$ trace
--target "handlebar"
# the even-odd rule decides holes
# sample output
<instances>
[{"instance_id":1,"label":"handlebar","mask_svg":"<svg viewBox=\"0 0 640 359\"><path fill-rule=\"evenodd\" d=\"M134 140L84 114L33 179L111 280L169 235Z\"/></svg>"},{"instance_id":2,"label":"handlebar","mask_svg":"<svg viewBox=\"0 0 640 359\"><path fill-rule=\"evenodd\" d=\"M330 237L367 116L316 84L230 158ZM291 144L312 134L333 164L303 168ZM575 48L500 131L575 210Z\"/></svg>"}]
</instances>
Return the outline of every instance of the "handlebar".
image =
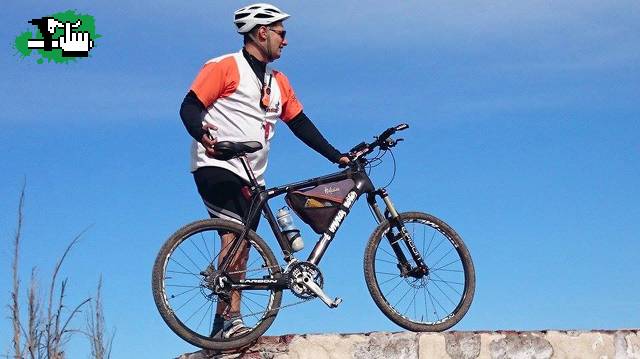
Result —
<instances>
[{"instance_id":1,"label":"handlebar","mask_svg":"<svg viewBox=\"0 0 640 359\"><path fill-rule=\"evenodd\" d=\"M389 138L398 131L401 131L409 128L409 125L405 123L396 126L395 127L391 127L382 132L379 136L376 136L374 141L370 143L363 142L353 147L349 152L349 156L352 161L356 161L362 158L373 151L378 147L385 150L395 146L399 142L403 139L393 140Z\"/></svg>"}]
</instances>

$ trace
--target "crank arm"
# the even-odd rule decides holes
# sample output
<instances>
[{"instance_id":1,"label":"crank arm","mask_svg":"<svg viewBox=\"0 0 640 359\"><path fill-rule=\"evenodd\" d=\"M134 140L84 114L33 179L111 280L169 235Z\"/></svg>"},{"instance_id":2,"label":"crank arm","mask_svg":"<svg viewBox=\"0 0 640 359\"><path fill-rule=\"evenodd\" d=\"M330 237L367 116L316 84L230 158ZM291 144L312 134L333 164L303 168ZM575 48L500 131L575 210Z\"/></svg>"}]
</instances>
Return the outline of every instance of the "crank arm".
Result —
<instances>
[{"instance_id":1,"label":"crank arm","mask_svg":"<svg viewBox=\"0 0 640 359\"><path fill-rule=\"evenodd\" d=\"M336 308L342 301L342 299L337 297L335 300L330 299L326 294L314 281L311 276L305 273L302 277L297 280L297 283L304 285L308 289L312 292L318 297L330 308Z\"/></svg>"}]
</instances>

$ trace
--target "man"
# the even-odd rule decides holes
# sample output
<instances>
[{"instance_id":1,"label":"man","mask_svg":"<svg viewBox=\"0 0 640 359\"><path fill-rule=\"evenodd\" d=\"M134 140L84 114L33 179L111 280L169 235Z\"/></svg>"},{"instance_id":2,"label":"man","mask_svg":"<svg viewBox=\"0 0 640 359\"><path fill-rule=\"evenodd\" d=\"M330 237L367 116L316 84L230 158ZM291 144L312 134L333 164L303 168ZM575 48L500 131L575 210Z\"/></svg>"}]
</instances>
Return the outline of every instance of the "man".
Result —
<instances>
[{"instance_id":1,"label":"man","mask_svg":"<svg viewBox=\"0 0 640 359\"><path fill-rule=\"evenodd\" d=\"M283 22L290 16L271 4L255 4L241 8L234 13L237 31L244 36L244 47L240 52L221 56L208 61L201 69L184 100L180 110L181 118L188 132L193 138L191 167L198 190L211 217L220 218L241 222L248 210L248 202L240 190L250 182L239 160L220 161L214 158L216 141L259 141L264 148L247 156L250 165L259 183L263 186L270 141L278 118L284 121L295 135L310 147L334 163L347 164L350 160L329 144L305 114L286 76L266 65L281 57L283 48L288 44ZM240 292L233 291L230 302L218 301L212 336L233 337L247 332L240 313ZM233 259L229 270L235 272L245 270L248 251L248 246ZM226 245L234 239L233 234L222 235L222 249L219 256L219 264L226 253ZM251 223L252 228L257 228L258 223Z\"/></svg>"}]
</instances>

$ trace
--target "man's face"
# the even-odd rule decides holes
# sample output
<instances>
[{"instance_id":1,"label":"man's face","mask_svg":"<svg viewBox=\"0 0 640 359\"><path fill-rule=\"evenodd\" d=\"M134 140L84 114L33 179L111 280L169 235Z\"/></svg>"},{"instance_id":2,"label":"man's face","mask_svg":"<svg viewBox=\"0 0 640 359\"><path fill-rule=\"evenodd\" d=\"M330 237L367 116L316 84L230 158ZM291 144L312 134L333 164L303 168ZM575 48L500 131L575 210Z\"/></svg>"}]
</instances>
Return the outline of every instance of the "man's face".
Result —
<instances>
[{"instance_id":1,"label":"man's face","mask_svg":"<svg viewBox=\"0 0 640 359\"><path fill-rule=\"evenodd\" d=\"M281 22L279 22L266 27L267 31L267 36L270 37L269 46L270 46L270 50L274 60L280 58L282 52L282 48L288 44L288 43L285 37L286 32Z\"/></svg>"}]
</instances>

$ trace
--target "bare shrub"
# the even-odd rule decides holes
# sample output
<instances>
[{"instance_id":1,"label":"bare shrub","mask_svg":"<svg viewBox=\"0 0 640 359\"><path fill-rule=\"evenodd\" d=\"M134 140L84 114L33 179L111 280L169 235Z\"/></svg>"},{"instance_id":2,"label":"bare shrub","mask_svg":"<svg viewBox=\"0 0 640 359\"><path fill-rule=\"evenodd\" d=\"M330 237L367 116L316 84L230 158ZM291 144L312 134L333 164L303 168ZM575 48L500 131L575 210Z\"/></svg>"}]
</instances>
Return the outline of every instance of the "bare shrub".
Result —
<instances>
[{"instance_id":1,"label":"bare shrub","mask_svg":"<svg viewBox=\"0 0 640 359\"><path fill-rule=\"evenodd\" d=\"M12 287L10 308L12 325L12 354L6 354L5 358L22 359L62 359L66 358L65 347L74 335L80 333L85 334L89 339L91 350L91 358L98 359L105 359L110 357L113 334L107 343L105 339L106 333L101 294L102 278L100 278L95 299L95 305L91 304L92 298L86 298L69 311L65 301L68 279L64 279L58 284L58 276L63 263L69 253L88 229L84 230L71 241L58 261L51 275L46 308L42 308L42 296L39 290L37 269L32 267L30 285L27 291L27 306L26 321L22 321L20 302L20 288L19 265L25 189L24 184L20 196L17 219L17 227L13 242L13 258L11 267L13 283ZM86 330L77 329L72 327L72 321L82 310L87 305L91 308ZM25 329L24 323L28 324Z\"/></svg>"}]
</instances>

